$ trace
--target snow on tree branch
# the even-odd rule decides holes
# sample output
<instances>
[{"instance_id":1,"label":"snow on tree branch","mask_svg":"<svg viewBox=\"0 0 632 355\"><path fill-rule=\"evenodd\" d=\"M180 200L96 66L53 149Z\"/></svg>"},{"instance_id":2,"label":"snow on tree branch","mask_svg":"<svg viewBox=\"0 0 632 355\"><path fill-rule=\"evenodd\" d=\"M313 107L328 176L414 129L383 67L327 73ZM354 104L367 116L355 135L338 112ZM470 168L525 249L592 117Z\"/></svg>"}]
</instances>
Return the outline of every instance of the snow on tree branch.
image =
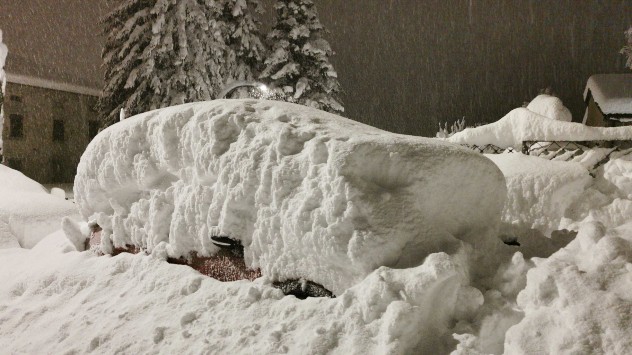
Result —
<instances>
[{"instance_id":1,"label":"snow on tree branch","mask_svg":"<svg viewBox=\"0 0 632 355\"><path fill-rule=\"evenodd\" d=\"M345 112L339 96L342 90L337 78L337 74L329 60L334 53L329 44L323 37L325 31L319 20L315 6L312 0L278 0L275 6L276 12L276 22L273 29L268 35L267 40L272 45L271 54L266 60L260 78L269 81L272 86L278 88L285 101L292 102L336 113Z\"/></svg>"}]
</instances>

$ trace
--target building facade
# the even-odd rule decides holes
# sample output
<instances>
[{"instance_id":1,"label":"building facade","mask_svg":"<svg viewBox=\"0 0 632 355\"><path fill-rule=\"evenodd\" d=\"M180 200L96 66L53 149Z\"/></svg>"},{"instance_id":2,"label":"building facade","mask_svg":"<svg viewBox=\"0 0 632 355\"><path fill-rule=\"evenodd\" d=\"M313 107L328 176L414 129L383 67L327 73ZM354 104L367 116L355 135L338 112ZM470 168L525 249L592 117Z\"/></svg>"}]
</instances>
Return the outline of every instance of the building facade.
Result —
<instances>
[{"instance_id":1,"label":"building facade","mask_svg":"<svg viewBox=\"0 0 632 355\"><path fill-rule=\"evenodd\" d=\"M3 160L6 165L22 172L27 176L43 184L56 183L72 183L81 156L89 142L97 134L99 125L95 108L99 92L93 89L21 76L8 74L4 103L3 148Z\"/></svg>"}]
</instances>

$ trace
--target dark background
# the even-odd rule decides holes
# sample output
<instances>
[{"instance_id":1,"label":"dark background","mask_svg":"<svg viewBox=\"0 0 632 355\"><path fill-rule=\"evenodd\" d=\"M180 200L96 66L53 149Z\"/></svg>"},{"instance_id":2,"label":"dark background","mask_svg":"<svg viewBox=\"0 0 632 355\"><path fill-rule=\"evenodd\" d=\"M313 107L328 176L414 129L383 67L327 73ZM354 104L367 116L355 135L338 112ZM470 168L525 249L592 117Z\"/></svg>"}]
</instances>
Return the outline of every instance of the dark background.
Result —
<instances>
[{"instance_id":1,"label":"dark background","mask_svg":"<svg viewBox=\"0 0 632 355\"><path fill-rule=\"evenodd\" d=\"M494 121L537 94L540 89L551 86L571 110L576 121L583 116L583 90L589 75L597 73L630 72L624 66L624 57L618 53L625 42L624 31L632 25L632 0L316 0L321 20L330 32L327 37L337 54L332 60L345 90L344 101L347 117L394 132L418 135L434 136L439 122L450 122L465 116L468 124ZM23 73L95 87L100 87L100 54L102 39L98 34L98 19L107 9L106 2L95 0L0 0L0 25L10 51L7 66L8 72ZM272 0L263 0L266 10L264 24L269 29L273 17Z\"/></svg>"}]
</instances>

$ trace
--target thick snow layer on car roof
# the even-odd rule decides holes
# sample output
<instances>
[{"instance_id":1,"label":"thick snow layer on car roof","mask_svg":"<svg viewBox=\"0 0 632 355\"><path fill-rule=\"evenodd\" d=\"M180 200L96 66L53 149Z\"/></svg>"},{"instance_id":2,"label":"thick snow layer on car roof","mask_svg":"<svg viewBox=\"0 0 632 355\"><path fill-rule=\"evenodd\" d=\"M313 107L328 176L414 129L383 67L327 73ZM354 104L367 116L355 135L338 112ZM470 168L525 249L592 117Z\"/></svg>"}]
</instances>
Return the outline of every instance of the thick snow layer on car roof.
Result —
<instances>
[{"instance_id":1,"label":"thick snow layer on car roof","mask_svg":"<svg viewBox=\"0 0 632 355\"><path fill-rule=\"evenodd\" d=\"M304 278L321 284L337 294L361 280L379 266L407 267L418 265L432 252L456 250L464 240L480 249L493 248L497 241L496 233L506 192L503 176L491 161L467 149L433 139L392 134L348 119L303 106L271 101L239 100L220 100L172 107L143 114L118 123L102 132L90 143L79 164L74 192L84 218L96 218L103 229L105 244L110 240L117 246L136 244L151 251L163 241L172 257L186 256L193 251L203 255L214 254L217 250L210 240L211 236L229 236L243 241L247 265L261 268L263 274L278 280Z\"/></svg>"},{"instance_id":2,"label":"thick snow layer on car roof","mask_svg":"<svg viewBox=\"0 0 632 355\"><path fill-rule=\"evenodd\" d=\"M519 150L523 141L576 141L599 140L632 140L632 126L618 127L591 127L578 123L558 121L540 115L525 108L518 108L513 110L496 122L478 127L466 129L451 136L448 141L455 143L481 145L491 144L505 148L512 147Z\"/></svg>"},{"instance_id":3,"label":"thick snow layer on car roof","mask_svg":"<svg viewBox=\"0 0 632 355\"><path fill-rule=\"evenodd\" d=\"M0 215L0 248L16 247L31 248L41 240L46 235L60 228L60 222L63 217L70 216L78 219L79 215L75 205L61 198L49 194L44 187L17 171L0 164Z\"/></svg>"},{"instance_id":4,"label":"thick snow layer on car roof","mask_svg":"<svg viewBox=\"0 0 632 355\"><path fill-rule=\"evenodd\" d=\"M595 102L604 114L632 114L632 74L597 74L589 77L584 93L584 98L587 99L589 94L593 97Z\"/></svg>"}]
</instances>

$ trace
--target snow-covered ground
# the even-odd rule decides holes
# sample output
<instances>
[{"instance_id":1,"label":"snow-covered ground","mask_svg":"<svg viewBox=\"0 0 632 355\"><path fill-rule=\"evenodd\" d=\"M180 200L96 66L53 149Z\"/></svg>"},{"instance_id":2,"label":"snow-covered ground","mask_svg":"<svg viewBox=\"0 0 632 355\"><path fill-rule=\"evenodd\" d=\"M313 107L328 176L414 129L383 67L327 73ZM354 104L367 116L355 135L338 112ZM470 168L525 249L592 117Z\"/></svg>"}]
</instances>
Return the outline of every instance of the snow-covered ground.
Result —
<instances>
[{"instance_id":1,"label":"snow-covered ground","mask_svg":"<svg viewBox=\"0 0 632 355\"><path fill-rule=\"evenodd\" d=\"M135 230L161 225L179 212L177 207L142 226L138 221L172 202L199 212L181 226L215 225L223 219L208 213L217 200L219 215L231 216L220 232L230 232L234 226L248 249L256 239L257 222L277 225L276 239L267 235L265 243L298 243L293 252L323 265L304 265L308 276L326 282L333 271L311 271L309 267L329 268L337 259L344 277L344 287L335 287L337 298L309 298L303 301L284 295L270 283L279 276L258 254L265 246L252 247L249 263L257 260L265 276L257 280L224 283L205 277L188 267L165 263L165 256L178 250L171 234L150 254L97 257L88 252L79 252L62 231L55 232L30 249L0 249L0 342L7 353L81 353L94 351L100 353L210 353L409 354L570 353L585 354L632 353L632 266L632 155L614 156L590 176L584 164L553 161L513 153L484 157L438 141L394 135L316 111L281 104L224 102L184 106L133 118L101 133L84 156L75 193L84 218L95 216L102 221L138 214L110 231L114 241L142 243L146 238L131 238ZM306 236L298 223L318 215L300 218L301 202L318 201L309 211L336 209L325 196L337 197L332 186L344 186L345 206L337 217L355 229L363 226L374 233L362 235L366 244L372 238L383 241L365 248L376 264L357 274L350 252L316 250L333 241ZM432 229L418 223L434 209L419 207L419 198L435 202L443 197L452 204L438 210L456 214L478 207L484 215L468 215L454 223L476 224L480 217L491 225L479 236L464 236L446 222L431 220ZM401 248L388 249L404 235L411 241L421 238L443 241L460 236L457 248L445 243L411 265L387 268L388 255L404 254ZM630 139L629 129L596 132L535 115L539 132L587 137L607 135ZM472 201L469 188L455 189L452 183L469 174L475 186L487 189L477 174L492 174L489 183L506 197ZM528 130L531 125L512 117L495 126L479 128L488 137L503 137L501 130L520 133L510 137L508 147L518 135L541 138ZM263 191L249 189L248 180L272 188L266 207ZM297 174L305 183L282 187L284 174ZM491 231L496 239L514 236L521 246L489 242ZM394 199L415 212L389 214ZM169 184L179 188L186 201L169 200ZM480 253L497 268L477 268ZM322 197L310 199L311 186L320 186ZM255 201L235 203L253 190ZM256 226L246 230L235 215ZM138 143L154 139L163 145L145 146ZM185 237L195 241L199 233L189 229ZM423 183L435 184L432 191L422 189ZM266 164L254 165L258 153ZM204 210L197 201L204 201L212 207ZM248 168L239 169L237 162L248 162ZM381 213L398 223L390 226ZM344 244L354 246L353 233ZM217 136L202 139L205 131ZM169 148L165 143L191 150ZM474 141L483 136L469 133ZM348 206L364 206L356 212ZM389 226L398 233L383 232ZM168 233L185 233L176 228ZM209 129L204 122L216 122ZM102 166L93 162L102 157Z\"/></svg>"}]
</instances>

